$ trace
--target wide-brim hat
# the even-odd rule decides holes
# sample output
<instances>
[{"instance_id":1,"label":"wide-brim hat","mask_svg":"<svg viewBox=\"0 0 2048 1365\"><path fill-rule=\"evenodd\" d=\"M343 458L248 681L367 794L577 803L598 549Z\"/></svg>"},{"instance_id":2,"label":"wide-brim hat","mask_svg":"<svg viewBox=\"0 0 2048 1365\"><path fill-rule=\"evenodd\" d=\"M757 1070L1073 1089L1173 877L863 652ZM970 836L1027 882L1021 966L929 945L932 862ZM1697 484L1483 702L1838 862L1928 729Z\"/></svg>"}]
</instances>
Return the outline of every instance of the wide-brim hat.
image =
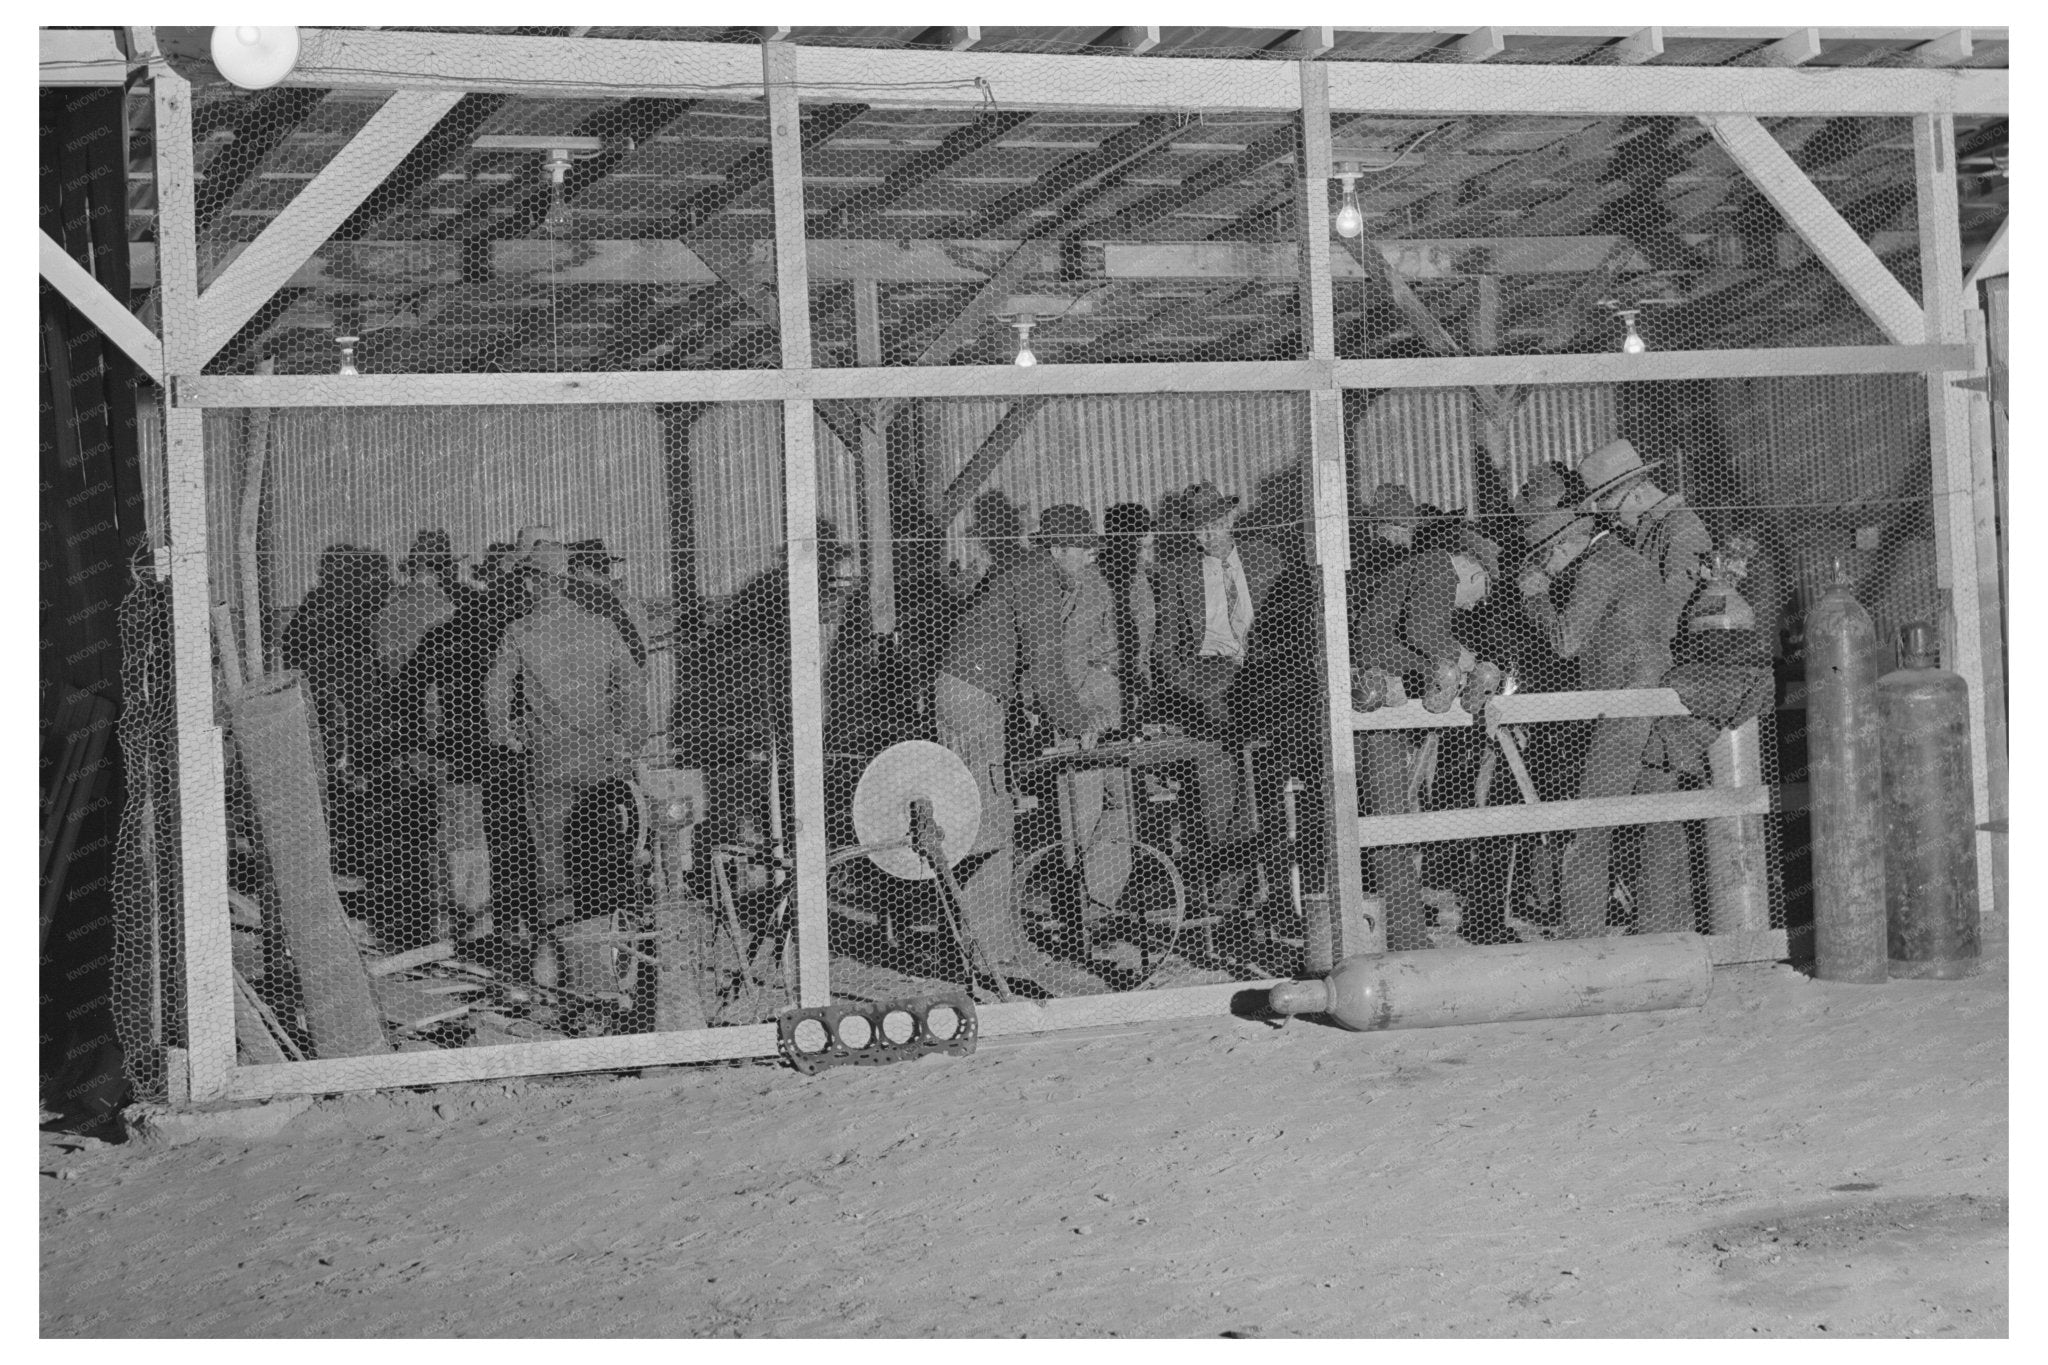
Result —
<instances>
[{"instance_id":1,"label":"wide-brim hat","mask_svg":"<svg viewBox=\"0 0 2048 1365\"><path fill-rule=\"evenodd\" d=\"M1366 518L1377 523L1389 523L1414 526L1419 519L1417 505L1408 489L1398 484L1389 483L1378 486L1365 509Z\"/></svg>"},{"instance_id":2,"label":"wide-brim hat","mask_svg":"<svg viewBox=\"0 0 2048 1365\"><path fill-rule=\"evenodd\" d=\"M1181 495L1179 509L1185 525L1190 529L1196 529L1208 524L1227 511L1237 508L1241 501L1238 496L1221 494L1213 482L1203 481L1191 486Z\"/></svg>"},{"instance_id":3,"label":"wide-brim hat","mask_svg":"<svg viewBox=\"0 0 2048 1365\"><path fill-rule=\"evenodd\" d=\"M1092 514L1079 505L1063 504L1048 507L1041 516L1039 529L1033 539L1037 544L1048 547L1073 546L1084 548L1100 548L1104 538L1095 532Z\"/></svg>"},{"instance_id":4,"label":"wide-brim hat","mask_svg":"<svg viewBox=\"0 0 2048 1365\"><path fill-rule=\"evenodd\" d=\"M400 571L408 574L420 567L437 567L453 564L455 560L450 534L444 529L428 529L417 531L408 554L401 560Z\"/></svg>"},{"instance_id":5,"label":"wide-brim hat","mask_svg":"<svg viewBox=\"0 0 2048 1365\"><path fill-rule=\"evenodd\" d=\"M529 567L554 577L566 576L569 562L569 551L553 528L537 525L523 526L518 534L516 552L509 560L510 565Z\"/></svg>"},{"instance_id":6,"label":"wide-brim hat","mask_svg":"<svg viewBox=\"0 0 2048 1365\"><path fill-rule=\"evenodd\" d=\"M566 548L568 555L569 568L586 568L602 574L609 574L611 565L623 563L625 557L610 553L602 538L591 538L567 543Z\"/></svg>"},{"instance_id":7,"label":"wide-brim hat","mask_svg":"<svg viewBox=\"0 0 2048 1365\"><path fill-rule=\"evenodd\" d=\"M1576 507L1551 510L1534 517L1524 523L1525 562L1537 561L1557 541L1581 526L1590 532L1597 524L1597 519L1589 513Z\"/></svg>"},{"instance_id":8,"label":"wide-brim hat","mask_svg":"<svg viewBox=\"0 0 2048 1365\"><path fill-rule=\"evenodd\" d=\"M1624 438L1617 438L1596 450L1579 463L1578 472L1587 486L1587 502L1596 503L1661 466L1663 460L1644 462L1631 442Z\"/></svg>"}]
</instances>

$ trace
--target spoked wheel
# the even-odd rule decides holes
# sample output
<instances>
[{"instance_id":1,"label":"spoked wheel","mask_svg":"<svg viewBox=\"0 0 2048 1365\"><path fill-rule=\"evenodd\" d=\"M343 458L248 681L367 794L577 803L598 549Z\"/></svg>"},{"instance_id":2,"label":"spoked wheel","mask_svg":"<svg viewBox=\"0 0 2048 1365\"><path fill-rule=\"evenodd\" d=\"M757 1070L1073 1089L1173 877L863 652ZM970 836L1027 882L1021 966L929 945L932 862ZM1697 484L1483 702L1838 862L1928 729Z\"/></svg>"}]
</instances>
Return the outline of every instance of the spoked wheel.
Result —
<instances>
[{"instance_id":1,"label":"spoked wheel","mask_svg":"<svg viewBox=\"0 0 2048 1365\"><path fill-rule=\"evenodd\" d=\"M1129 853L1129 875L1112 903L1105 904L1090 895L1081 867L1066 868L1058 844L1048 844L1028 854L1018 872L1018 897L1026 921L1057 932L1060 955L1075 960L1102 978L1105 991L1138 989L1152 980L1177 951L1186 912L1186 889L1174 862L1158 849L1141 842L1118 839L1097 844L1097 853Z\"/></svg>"}]
</instances>

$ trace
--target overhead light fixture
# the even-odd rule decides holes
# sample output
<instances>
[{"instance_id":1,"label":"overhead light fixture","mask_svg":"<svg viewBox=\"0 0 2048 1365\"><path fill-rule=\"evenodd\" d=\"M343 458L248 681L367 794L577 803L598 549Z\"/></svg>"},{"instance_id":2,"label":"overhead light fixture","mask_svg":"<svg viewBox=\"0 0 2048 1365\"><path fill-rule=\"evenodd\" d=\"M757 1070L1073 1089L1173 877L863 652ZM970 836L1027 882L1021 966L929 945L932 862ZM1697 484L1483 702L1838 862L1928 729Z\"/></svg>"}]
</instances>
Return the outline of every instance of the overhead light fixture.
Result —
<instances>
[{"instance_id":1,"label":"overhead light fixture","mask_svg":"<svg viewBox=\"0 0 2048 1365\"><path fill-rule=\"evenodd\" d=\"M1363 230L1363 216L1358 204L1356 186L1360 173L1356 168L1347 164L1345 168L1339 170L1337 176L1342 183L1342 204L1332 223L1338 235L1348 239L1360 237Z\"/></svg>"},{"instance_id":2,"label":"overhead light fixture","mask_svg":"<svg viewBox=\"0 0 2048 1365\"><path fill-rule=\"evenodd\" d=\"M1017 316L1011 324L1018 334L1018 346L1014 363L1021 367L1036 366L1037 358L1029 344L1031 332L1035 324L1034 314L1024 313Z\"/></svg>"},{"instance_id":3,"label":"overhead light fixture","mask_svg":"<svg viewBox=\"0 0 2048 1365\"><path fill-rule=\"evenodd\" d=\"M298 27L256 26L215 26L211 34L210 53L214 66L232 84L245 89L265 89L275 86L294 69L300 53L300 36Z\"/></svg>"},{"instance_id":4,"label":"overhead light fixture","mask_svg":"<svg viewBox=\"0 0 2048 1365\"><path fill-rule=\"evenodd\" d=\"M334 338L341 351L341 362L337 374L343 376L356 376L360 373L354 363L355 350L361 339L356 335L341 335Z\"/></svg>"},{"instance_id":5,"label":"overhead light fixture","mask_svg":"<svg viewBox=\"0 0 2048 1365\"><path fill-rule=\"evenodd\" d=\"M1645 353L1649 348L1637 329L1636 320L1639 309L1618 309L1618 316L1624 321L1626 332L1621 348L1622 352L1633 355Z\"/></svg>"}]
</instances>

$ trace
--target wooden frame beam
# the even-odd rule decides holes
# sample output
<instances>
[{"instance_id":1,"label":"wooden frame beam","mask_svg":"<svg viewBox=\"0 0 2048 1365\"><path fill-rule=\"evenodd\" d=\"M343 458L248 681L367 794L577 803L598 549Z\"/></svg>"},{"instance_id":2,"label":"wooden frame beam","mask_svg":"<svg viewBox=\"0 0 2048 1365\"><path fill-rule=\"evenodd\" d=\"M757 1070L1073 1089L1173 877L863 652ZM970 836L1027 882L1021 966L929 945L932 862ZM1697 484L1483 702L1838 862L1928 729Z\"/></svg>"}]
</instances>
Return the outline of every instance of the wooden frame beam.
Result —
<instances>
[{"instance_id":1,"label":"wooden frame beam","mask_svg":"<svg viewBox=\"0 0 2048 1365\"><path fill-rule=\"evenodd\" d=\"M1332 62L1332 109L1337 112L1547 113L1565 115L1746 113L1761 117L2008 113L2008 73L2002 69L1905 70L1897 68L1640 68ZM543 38L311 28L302 30L302 61L286 83L320 87L411 88L603 97L634 93L725 98L758 80L749 48L738 44ZM1299 107L1294 79L1274 62L976 53L977 71L1006 107L1133 109L1181 108L1293 110ZM796 64L808 99L852 98L887 106L977 108L987 102L981 89L962 87L950 52L802 47ZM110 33L79 38L42 30L44 60L46 77L69 83L118 84L129 69ZM1922 36L1934 41L1950 30L1820 29L1822 38ZM1708 37L1745 31L1664 27L1664 37ZM901 98L876 100L876 84L901 86ZM2002 30L1978 28L1975 39L2004 42ZM1508 34L1542 32L1507 26ZM1613 29L1619 39L1639 30Z\"/></svg>"},{"instance_id":2,"label":"wooden frame beam","mask_svg":"<svg viewBox=\"0 0 2048 1365\"><path fill-rule=\"evenodd\" d=\"M1952 66L1968 60L1973 56L1974 49L1972 29L1960 28L1915 47L1909 55L1923 66L1936 67Z\"/></svg>"},{"instance_id":3,"label":"wooden frame beam","mask_svg":"<svg viewBox=\"0 0 2048 1365\"><path fill-rule=\"evenodd\" d=\"M460 91L402 90L394 93L347 146L298 193L199 299L199 331L192 344L203 366L333 233L462 98ZM159 137L157 155L165 152Z\"/></svg>"},{"instance_id":4,"label":"wooden frame beam","mask_svg":"<svg viewBox=\"0 0 2048 1365\"><path fill-rule=\"evenodd\" d=\"M1701 120L1721 146L1893 343L1912 346L1926 338L1926 322L1920 306L1897 278L1816 187L1773 136L1753 117L1739 115L1701 116Z\"/></svg>"},{"instance_id":5,"label":"wooden frame beam","mask_svg":"<svg viewBox=\"0 0 2048 1365\"><path fill-rule=\"evenodd\" d=\"M159 386L163 386L165 373L162 341L45 231L39 231L39 270L42 277Z\"/></svg>"},{"instance_id":6,"label":"wooden frame beam","mask_svg":"<svg viewBox=\"0 0 2048 1365\"><path fill-rule=\"evenodd\" d=\"M1457 60L1463 62L1484 62L1504 51L1505 41L1502 30L1496 27L1482 27L1471 32L1449 45Z\"/></svg>"},{"instance_id":7,"label":"wooden frame beam","mask_svg":"<svg viewBox=\"0 0 2048 1365\"><path fill-rule=\"evenodd\" d=\"M172 375L172 405L186 407L410 406L682 402L895 399L1132 393L1471 387L1477 385L1552 385L1835 374L1914 373L1969 369L1970 348L1961 344L1942 344L1649 352L1629 357L1617 351L1564 355L1059 365L915 366L797 370L704 370L622 373L296 375Z\"/></svg>"},{"instance_id":8,"label":"wooden frame beam","mask_svg":"<svg viewBox=\"0 0 2048 1365\"><path fill-rule=\"evenodd\" d=\"M1118 49L1132 56L1141 56L1157 47L1160 41L1160 31L1158 26L1115 27L1103 35L1096 45Z\"/></svg>"},{"instance_id":9,"label":"wooden frame beam","mask_svg":"<svg viewBox=\"0 0 2048 1365\"><path fill-rule=\"evenodd\" d=\"M1798 67L1819 56L1821 52L1820 30L1810 27L1792 30L1784 37L1769 44L1752 55L1757 64L1770 67Z\"/></svg>"},{"instance_id":10,"label":"wooden frame beam","mask_svg":"<svg viewBox=\"0 0 2048 1365\"><path fill-rule=\"evenodd\" d=\"M1771 810L1771 788L1758 786L1739 788L1716 787L1658 795L1631 795L1359 817L1360 848L1366 848L1621 826L1768 815Z\"/></svg>"},{"instance_id":11,"label":"wooden frame beam","mask_svg":"<svg viewBox=\"0 0 2048 1365\"><path fill-rule=\"evenodd\" d=\"M1622 39L1609 49L1617 65L1638 65L1650 62L1664 53L1664 29L1659 26L1651 26L1636 31Z\"/></svg>"}]
</instances>

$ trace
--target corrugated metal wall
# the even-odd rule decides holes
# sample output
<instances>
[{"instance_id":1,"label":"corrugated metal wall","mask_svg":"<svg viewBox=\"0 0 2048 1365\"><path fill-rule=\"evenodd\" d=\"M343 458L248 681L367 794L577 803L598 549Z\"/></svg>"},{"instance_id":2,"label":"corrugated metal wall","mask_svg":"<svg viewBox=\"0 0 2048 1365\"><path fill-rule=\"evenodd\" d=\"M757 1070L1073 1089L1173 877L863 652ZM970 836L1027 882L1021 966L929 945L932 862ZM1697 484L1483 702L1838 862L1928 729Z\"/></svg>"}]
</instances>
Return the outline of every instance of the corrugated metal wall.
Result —
<instances>
[{"instance_id":1,"label":"corrugated metal wall","mask_svg":"<svg viewBox=\"0 0 2048 1365\"><path fill-rule=\"evenodd\" d=\"M625 584L638 597L666 597L668 536L663 442L658 410L650 406L615 406L281 409L272 414L266 523L274 600L289 610L316 581L318 554L331 543L350 542L402 557L420 528L447 529L457 554L480 554L491 541L512 539L523 525L550 525L566 539L600 537L625 560ZM217 583L224 549L232 554L234 503L239 494L247 413L208 411L207 436Z\"/></svg>"},{"instance_id":2,"label":"corrugated metal wall","mask_svg":"<svg viewBox=\"0 0 2048 1365\"><path fill-rule=\"evenodd\" d=\"M784 539L782 409L779 403L715 404L693 427L691 442L699 593L708 598L723 598L739 590L751 577L779 562ZM815 444L820 464L819 508L843 537L857 537L862 526L858 458L848 452L821 419L815 419Z\"/></svg>"},{"instance_id":3,"label":"corrugated metal wall","mask_svg":"<svg viewBox=\"0 0 2048 1365\"><path fill-rule=\"evenodd\" d=\"M1405 485L1417 502L1453 511L1473 506L1472 459L1480 441L1474 399L1466 389L1381 391L1355 422L1355 451L1362 464L1354 486L1361 504L1380 483ZM1621 434L1614 388L1603 385L1535 388L1523 398L1507 432L1508 467L1502 474L1510 492L1518 490L1536 465L1554 460L1570 469L1594 449Z\"/></svg>"},{"instance_id":4,"label":"corrugated metal wall","mask_svg":"<svg viewBox=\"0 0 2048 1365\"><path fill-rule=\"evenodd\" d=\"M1135 502L1156 510L1163 496L1205 478L1253 503L1267 478L1300 464L1306 453L1306 399L1291 393L1236 393L1210 395L1174 394L1086 397L1054 400L1039 411L982 488L1000 490L1024 511L1028 528L1046 507L1061 503L1079 503L1100 517L1114 503ZM936 477L947 482L965 467L1009 405L1001 400L946 400L927 404L926 436ZM960 557L968 512L963 512L947 529L949 558Z\"/></svg>"}]
</instances>

